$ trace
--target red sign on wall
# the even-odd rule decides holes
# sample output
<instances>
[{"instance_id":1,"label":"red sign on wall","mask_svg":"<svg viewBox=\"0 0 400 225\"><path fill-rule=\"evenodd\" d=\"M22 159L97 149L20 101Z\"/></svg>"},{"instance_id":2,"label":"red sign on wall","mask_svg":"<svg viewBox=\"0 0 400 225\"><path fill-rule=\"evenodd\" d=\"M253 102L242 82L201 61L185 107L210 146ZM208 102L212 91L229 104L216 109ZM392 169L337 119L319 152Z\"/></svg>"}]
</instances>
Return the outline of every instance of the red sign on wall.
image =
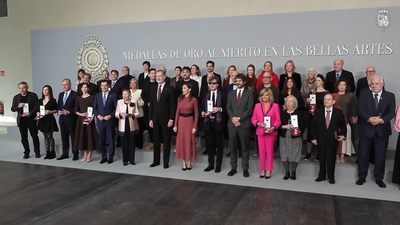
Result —
<instances>
[{"instance_id":1,"label":"red sign on wall","mask_svg":"<svg viewBox=\"0 0 400 225\"><path fill-rule=\"evenodd\" d=\"M0 76L5 76L5 71L0 71Z\"/></svg>"}]
</instances>

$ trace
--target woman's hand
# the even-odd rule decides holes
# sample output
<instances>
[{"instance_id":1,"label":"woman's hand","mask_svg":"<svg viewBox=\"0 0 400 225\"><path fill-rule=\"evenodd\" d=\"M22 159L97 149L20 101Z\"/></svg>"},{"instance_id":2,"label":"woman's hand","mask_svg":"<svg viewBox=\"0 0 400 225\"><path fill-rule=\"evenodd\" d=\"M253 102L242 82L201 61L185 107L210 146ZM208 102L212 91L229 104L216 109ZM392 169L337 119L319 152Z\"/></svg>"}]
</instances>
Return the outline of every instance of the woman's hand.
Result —
<instances>
[{"instance_id":1,"label":"woman's hand","mask_svg":"<svg viewBox=\"0 0 400 225\"><path fill-rule=\"evenodd\" d=\"M192 130L192 134L195 134L197 130L194 128Z\"/></svg>"},{"instance_id":2,"label":"woman's hand","mask_svg":"<svg viewBox=\"0 0 400 225\"><path fill-rule=\"evenodd\" d=\"M174 127L173 130L176 134L177 132L177 127Z\"/></svg>"}]
</instances>

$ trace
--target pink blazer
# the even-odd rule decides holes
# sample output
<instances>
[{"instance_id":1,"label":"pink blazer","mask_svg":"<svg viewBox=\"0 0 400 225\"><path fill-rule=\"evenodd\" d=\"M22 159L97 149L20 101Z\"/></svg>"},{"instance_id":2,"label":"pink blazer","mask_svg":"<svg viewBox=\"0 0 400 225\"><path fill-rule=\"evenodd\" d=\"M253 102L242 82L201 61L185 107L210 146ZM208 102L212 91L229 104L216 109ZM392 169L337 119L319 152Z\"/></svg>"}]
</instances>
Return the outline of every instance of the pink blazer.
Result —
<instances>
[{"instance_id":1,"label":"pink blazer","mask_svg":"<svg viewBox=\"0 0 400 225\"><path fill-rule=\"evenodd\" d=\"M264 132L264 128L257 126L257 122L263 123L264 119L264 115L266 116L270 116L271 118L271 127L275 126L276 130L271 133L267 135L277 135L277 131L281 124L280 115L280 109L278 104L274 103L271 104L273 105L268 107L267 111L264 111L263 103L257 103L255 106L251 120L252 124L257 127L256 130L256 135L262 136L265 135Z\"/></svg>"},{"instance_id":2,"label":"pink blazer","mask_svg":"<svg viewBox=\"0 0 400 225\"><path fill-rule=\"evenodd\" d=\"M394 123L394 129L398 132L400 132L400 104L397 109L397 110Z\"/></svg>"}]
</instances>

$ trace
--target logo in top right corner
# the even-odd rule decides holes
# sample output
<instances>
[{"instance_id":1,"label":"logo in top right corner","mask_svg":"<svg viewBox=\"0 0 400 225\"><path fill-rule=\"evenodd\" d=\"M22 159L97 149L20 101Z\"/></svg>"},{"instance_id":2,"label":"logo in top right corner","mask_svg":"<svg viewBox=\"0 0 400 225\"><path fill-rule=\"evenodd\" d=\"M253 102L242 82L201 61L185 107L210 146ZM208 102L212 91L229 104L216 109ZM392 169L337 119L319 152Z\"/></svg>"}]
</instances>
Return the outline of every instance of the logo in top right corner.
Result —
<instances>
[{"instance_id":1,"label":"logo in top right corner","mask_svg":"<svg viewBox=\"0 0 400 225\"><path fill-rule=\"evenodd\" d=\"M376 17L376 25L382 30L383 34L387 28L391 25L391 18L389 14L389 10L385 9L381 9L379 10L378 11L378 15Z\"/></svg>"}]
</instances>

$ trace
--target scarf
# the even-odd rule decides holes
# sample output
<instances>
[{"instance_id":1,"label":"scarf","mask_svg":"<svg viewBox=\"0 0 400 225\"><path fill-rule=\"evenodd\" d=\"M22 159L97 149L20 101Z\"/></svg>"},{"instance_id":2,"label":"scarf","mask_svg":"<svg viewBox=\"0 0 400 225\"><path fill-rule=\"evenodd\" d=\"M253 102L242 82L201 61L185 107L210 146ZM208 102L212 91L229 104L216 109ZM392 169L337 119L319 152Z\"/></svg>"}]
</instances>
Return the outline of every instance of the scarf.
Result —
<instances>
[{"instance_id":1,"label":"scarf","mask_svg":"<svg viewBox=\"0 0 400 225\"><path fill-rule=\"evenodd\" d=\"M221 92L217 90L217 94L216 105L215 107L220 107L222 106L221 101L222 97L221 96ZM220 112L216 112L218 113L215 113L216 122L219 123L221 123L222 119L222 113ZM209 100L210 98L211 91L208 91L206 96L205 101ZM209 122L209 117L204 117L204 122L207 123Z\"/></svg>"}]
</instances>

